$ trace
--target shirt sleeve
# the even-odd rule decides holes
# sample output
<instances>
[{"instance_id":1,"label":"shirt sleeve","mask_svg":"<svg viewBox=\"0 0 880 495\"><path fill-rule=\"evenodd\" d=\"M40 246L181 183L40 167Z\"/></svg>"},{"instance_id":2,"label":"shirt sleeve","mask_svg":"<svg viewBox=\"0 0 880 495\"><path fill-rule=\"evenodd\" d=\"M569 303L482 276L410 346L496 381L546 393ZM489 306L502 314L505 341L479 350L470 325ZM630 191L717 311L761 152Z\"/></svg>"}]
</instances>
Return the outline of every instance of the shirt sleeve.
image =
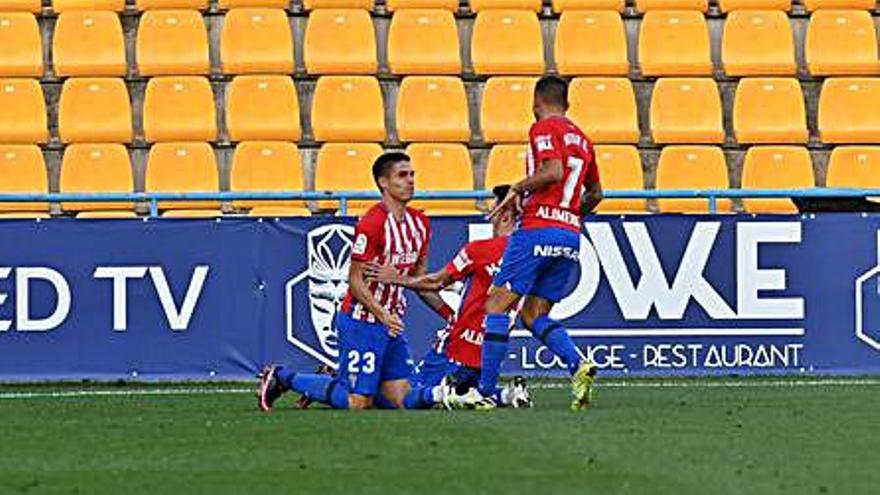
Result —
<instances>
[{"instance_id":1,"label":"shirt sleeve","mask_svg":"<svg viewBox=\"0 0 880 495\"><path fill-rule=\"evenodd\" d=\"M351 259L355 261L364 262L372 260L378 257L382 252L384 248L382 244L384 240L382 233L382 224L369 217L363 217L357 224L355 228L355 235L352 247L352 252Z\"/></svg>"},{"instance_id":2,"label":"shirt sleeve","mask_svg":"<svg viewBox=\"0 0 880 495\"><path fill-rule=\"evenodd\" d=\"M584 180L584 185L595 183L600 183L600 177L598 164L596 160L593 146L590 144L588 148L589 155L588 158L589 166L586 172Z\"/></svg>"},{"instance_id":3,"label":"shirt sleeve","mask_svg":"<svg viewBox=\"0 0 880 495\"><path fill-rule=\"evenodd\" d=\"M535 165L540 166L544 161L563 158L563 146L558 133L549 123L543 122L538 122L531 127L530 132L530 139L532 148L534 152Z\"/></svg>"},{"instance_id":4,"label":"shirt sleeve","mask_svg":"<svg viewBox=\"0 0 880 495\"><path fill-rule=\"evenodd\" d=\"M426 257L428 252L428 248L431 240L431 228L430 221L426 215L422 214L419 217L423 223L425 230L425 241L423 244L419 253L419 257L422 258Z\"/></svg>"},{"instance_id":5,"label":"shirt sleeve","mask_svg":"<svg viewBox=\"0 0 880 495\"><path fill-rule=\"evenodd\" d=\"M454 281L460 281L468 277L473 271L475 266L471 252L469 250L470 244L468 244L461 248L461 249L453 259L453 260L448 263L445 268L446 273L450 275Z\"/></svg>"}]
</instances>

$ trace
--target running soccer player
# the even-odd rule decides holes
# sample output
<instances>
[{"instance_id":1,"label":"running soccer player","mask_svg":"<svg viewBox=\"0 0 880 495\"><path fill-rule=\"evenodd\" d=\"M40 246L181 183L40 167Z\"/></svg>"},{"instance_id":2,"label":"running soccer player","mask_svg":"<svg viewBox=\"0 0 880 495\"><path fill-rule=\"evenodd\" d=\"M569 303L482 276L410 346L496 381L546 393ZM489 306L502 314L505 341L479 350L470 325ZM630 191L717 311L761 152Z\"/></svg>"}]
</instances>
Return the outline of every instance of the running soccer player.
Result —
<instances>
[{"instance_id":1,"label":"running soccer player","mask_svg":"<svg viewBox=\"0 0 880 495\"><path fill-rule=\"evenodd\" d=\"M467 281L467 286L458 315L440 335L425 357L419 364L411 381L414 390L422 388L421 400L413 403L422 408L430 408L440 399L448 409L459 407L461 402L452 403L445 399L449 396L446 391L436 389L446 377L445 387L453 387L463 394L468 390L477 386L481 367L481 349L484 335L485 305L489 288L501 262L501 258L508 242L508 236L515 228L516 214L514 204L510 204L492 218L493 238L466 243L443 269L429 274L417 276L401 276L392 266L370 263L365 268L367 280L394 284L422 291L438 291L458 281ZM494 396L498 404L517 408L533 406L524 379L517 377L504 388L495 391ZM501 185L493 188L496 205L501 203L508 194L510 186Z\"/></svg>"},{"instance_id":2,"label":"running soccer player","mask_svg":"<svg viewBox=\"0 0 880 495\"><path fill-rule=\"evenodd\" d=\"M335 321L339 338L340 356L338 376L298 373L281 366L267 365L261 374L258 406L264 411L270 410L278 397L289 389L338 409L366 409L375 406L386 408L403 408L408 396L416 400L410 392L409 378L413 368L402 318L406 309L406 301L402 287L364 280L364 266L371 261L391 265L402 275L425 274L430 231L429 220L423 213L407 206L414 193L414 172L408 156L402 153L386 153L377 159L372 168L373 177L382 195L382 200L368 210L356 225L352 250L348 292ZM455 312L435 293L419 294L430 307L449 320Z\"/></svg>"},{"instance_id":3,"label":"running soccer player","mask_svg":"<svg viewBox=\"0 0 880 495\"><path fill-rule=\"evenodd\" d=\"M503 256L503 262L494 279L486 304L486 332L482 348L482 367L477 398L472 404L479 409L491 409L497 406L493 394L496 389L501 365L506 355L510 326L509 311L524 298L520 312L521 321L547 348L560 357L572 376L572 410L584 409L590 404L592 384L597 370L595 364L582 358L564 327L549 317L553 305L567 295L569 276L578 268L581 220L583 214L592 210L601 199L599 176L591 143L581 130L565 116L568 106L566 81L554 76L544 76L537 82L534 93L533 109L536 119L529 132L526 178L512 185L506 198L488 216L494 219L509 203L518 204L522 212L518 228L511 236Z\"/></svg>"}]
</instances>

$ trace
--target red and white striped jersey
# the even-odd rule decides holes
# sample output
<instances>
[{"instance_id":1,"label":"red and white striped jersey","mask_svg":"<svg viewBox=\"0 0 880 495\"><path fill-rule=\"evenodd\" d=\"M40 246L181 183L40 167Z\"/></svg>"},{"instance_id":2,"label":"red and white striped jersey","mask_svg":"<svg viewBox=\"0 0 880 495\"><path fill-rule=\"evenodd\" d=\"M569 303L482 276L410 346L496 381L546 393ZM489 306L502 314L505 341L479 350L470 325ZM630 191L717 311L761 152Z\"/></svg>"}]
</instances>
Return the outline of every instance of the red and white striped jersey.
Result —
<instances>
[{"instance_id":1,"label":"red and white striped jersey","mask_svg":"<svg viewBox=\"0 0 880 495\"><path fill-rule=\"evenodd\" d=\"M427 255L427 250L430 239L430 224L428 218L420 211L407 207L403 218L397 221L383 202L379 202L368 210L356 225L351 257L352 261L367 262L374 261L381 264L391 264L401 275L410 276L419 260ZM402 319L407 305L403 287L386 283L370 282L367 287L379 304L392 314L396 312ZM342 306L342 311L357 320L373 323L377 321L376 316L370 313L366 307L355 298L349 288Z\"/></svg>"}]
</instances>

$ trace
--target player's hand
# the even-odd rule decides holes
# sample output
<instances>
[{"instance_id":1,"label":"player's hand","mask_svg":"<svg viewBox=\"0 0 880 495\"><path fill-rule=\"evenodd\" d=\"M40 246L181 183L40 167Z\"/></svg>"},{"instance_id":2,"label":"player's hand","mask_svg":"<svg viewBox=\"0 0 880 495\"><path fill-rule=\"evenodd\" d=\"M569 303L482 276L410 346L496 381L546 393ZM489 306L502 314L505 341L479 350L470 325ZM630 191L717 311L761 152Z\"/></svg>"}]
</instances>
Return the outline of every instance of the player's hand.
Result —
<instances>
[{"instance_id":1,"label":"player's hand","mask_svg":"<svg viewBox=\"0 0 880 495\"><path fill-rule=\"evenodd\" d=\"M517 212L519 212L521 208L520 203L521 196L519 192L512 187L511 187L504 199L493 208L489 213L486 218L491 221L503 211L506 207L512 203L515 205Z\"/></svg>"},{"instance_id":2,"label":"player's hand","mask_svg":"<svg viewBox=\"0 0 880 495\"><path fill-rule=\"evenodd\" d=\"M404 332L404 326L403 322L400 318L396 313L389 313L386 311L382 316L382 322L384 326L388 329L388 332L391 337L396 337Z\"/></svg>"},{"instance_id":3,"label":"player's hand","mask_svg":"<svg viewBox=\"0 0 880 495\"><path fill-rule=\"evenodd\" d=\"M364 277L367 282L394 283L399 282L399 275L396 269L391 264L380 264L374 261L371 261L364 265L363 270Z\"/></svg>"}]
</instances>

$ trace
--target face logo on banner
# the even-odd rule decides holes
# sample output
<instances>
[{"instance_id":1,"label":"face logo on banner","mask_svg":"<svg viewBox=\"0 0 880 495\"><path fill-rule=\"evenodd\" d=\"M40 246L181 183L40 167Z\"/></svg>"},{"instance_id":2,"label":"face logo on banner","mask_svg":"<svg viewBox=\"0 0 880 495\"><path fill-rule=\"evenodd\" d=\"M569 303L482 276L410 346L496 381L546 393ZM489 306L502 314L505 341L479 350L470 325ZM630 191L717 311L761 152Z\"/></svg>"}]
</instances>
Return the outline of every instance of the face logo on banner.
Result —
<instances>
[{"instance_id":1,"label":"face logo on banner","mask_svg":"<svg viewBox=\"0 0 880 495\"><path fill-rule=\"evenodd\" d=\"M334 367L338 356L337 337L333 322L348 289L348 279L354 227L350 225L332 224L318 227L309 232L307 239L307 257L308 263L305 269L288 281L285 288L286 299L287 338L289 342L321 362ZM294 293L302 282L307 282L308 305L310 310L309 315L295 314Z\"/></svg>"}]
</instances>

